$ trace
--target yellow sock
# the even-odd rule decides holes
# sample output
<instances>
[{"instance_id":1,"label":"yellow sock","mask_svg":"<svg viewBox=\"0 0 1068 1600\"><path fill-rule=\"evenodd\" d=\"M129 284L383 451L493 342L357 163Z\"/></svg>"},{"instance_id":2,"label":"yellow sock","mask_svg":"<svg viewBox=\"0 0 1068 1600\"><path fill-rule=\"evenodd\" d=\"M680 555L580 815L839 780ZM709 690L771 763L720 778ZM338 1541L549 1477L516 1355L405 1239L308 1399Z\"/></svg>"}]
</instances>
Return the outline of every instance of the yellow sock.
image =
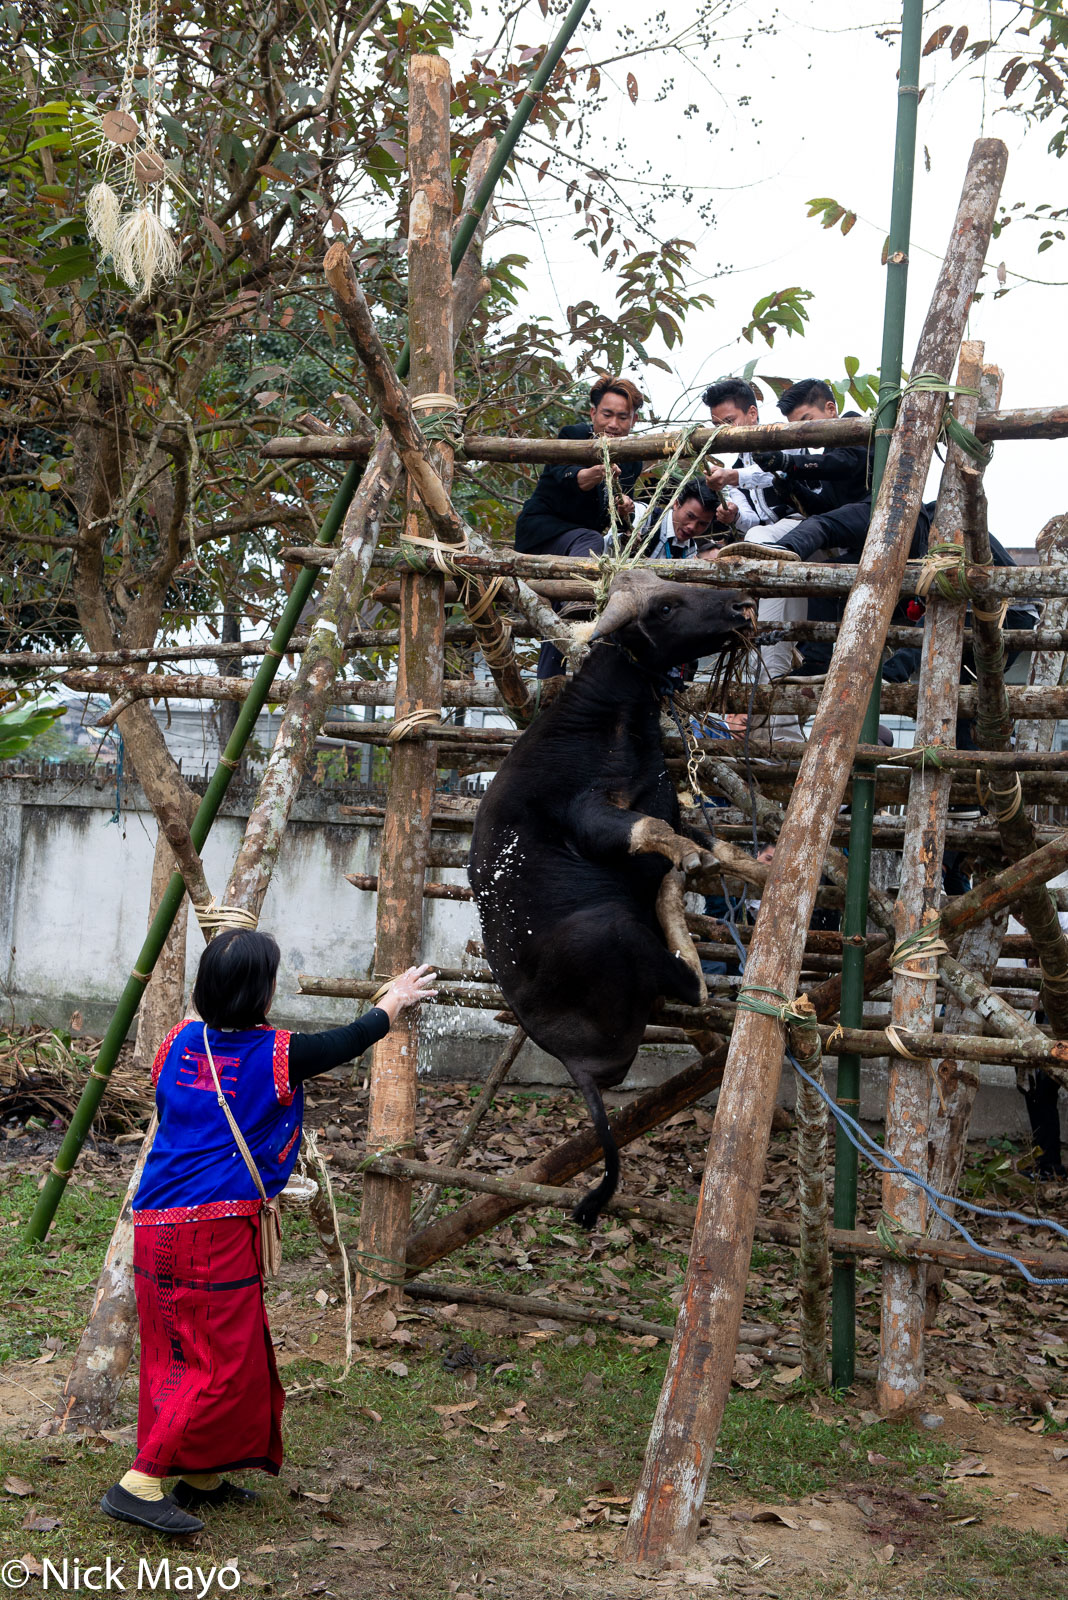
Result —
<instances>
[{"instance_id":1,"label":"yellow sock","mask_svg":"<svg viewBox=\"0 0 1068 1600\"><path fill-rule=\"evenodd\" d=\"M186 1472L181 1474L181 1480L195 1489L201 1491L210 1491L219 1487L222 1482L221 1474L215 1473L192 1473Z\"/></svg>"},{"instance_id":2,"label":"yellow sock","mask_svg":"<svg viewBox=\"0 0 1068 1600\"><path fill-rule=\"evenodd\" d=\"M164 1498L163 1479L145 1474L131 1468L120 1480L121 1487L138 1498L148 1501L159 1501Z\"/></svg>"}]
</instances>

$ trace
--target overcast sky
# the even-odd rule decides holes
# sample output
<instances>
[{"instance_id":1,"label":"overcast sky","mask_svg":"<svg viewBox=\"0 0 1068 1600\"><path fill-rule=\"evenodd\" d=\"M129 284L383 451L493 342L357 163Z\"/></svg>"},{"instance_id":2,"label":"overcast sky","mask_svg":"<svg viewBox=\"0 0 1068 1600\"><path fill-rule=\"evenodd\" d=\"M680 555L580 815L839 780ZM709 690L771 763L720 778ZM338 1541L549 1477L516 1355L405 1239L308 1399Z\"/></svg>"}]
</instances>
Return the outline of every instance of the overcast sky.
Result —
<instances>
[{"instance_id":1,"label":"overcast sky","mask_svg":"<svg viewBox=\"0 0 1068 1600\"><path fill-rule=\"evenodd\" d=\"M776 32L738 43L748 24L767 24L769 10L738 1L725 17L719 65L706 53L649 57L602 71L609 101L596 120L596 141L584 154L625 178L639 172L647 155L669 181L693 188L688 204L678 192L658 201L654 225L662 238L681 236L696 242L716 306L687 320L682 351L650 347L673 363L671 376L652 367L638 373L658 412L680 419L701 415L700 388L759 354L760 370L783 377L842 377L844 356L856 355L864 372L878 365L885 275L879 260L889 218L899 41L879 39L876 29L899 20L895 6L859 0L792 0L773 14ZM998 74L1005 54L969 66L941 50L923 59L905 364L909 366L949 232L971 144L980 135L1002 137L1011 151L1003 199L1063 203L1068 167L1045 153L1053 123L1028 132L1021 117L1007 112ZM973 307L967 336L986 340L986 358L1005 368L1004 406L1047 405L1066 400L1058 355L1063 346L1063 287L1023 282L1021 278L1068 279L1068 244L1036 255L1037 228L1014 224L992 245L984 298ZM493 251L521 250L530 257L523 313L552 312L586 297L612 304L615 285L573 235L574 213L525 166L519 173L537 225L496 234ZM1001 444L988 474L992 530L1012 545L1030 544L1049 516L1067 508L1062 484L1066 442ZM805 339L777 336L773 351L737 337L759 296L793 284L813 291ZM991 22L1011 22L1020 8L1003 0L963 0L929 6L923 38L944 22L969 25L973 39L990 36ZM859 214L847 238L806 218L807 199L831 196ZM548 37L551 25L533 2L517 23L515 38L532 43ZM649 9L632 0L619 0L604 18L639 30ZM596 60L612 53L607 27L575 38ZM996 301L994 267L1005 260L1011 292ZM635 105L625 89L628 64L639 82ZM656 99L665 74L675 79L667 99ZM712 203L713 216L700 217L701 201ZM621 139L629 151L621 165L617 151Z\"/></svg>"}]
</instances>

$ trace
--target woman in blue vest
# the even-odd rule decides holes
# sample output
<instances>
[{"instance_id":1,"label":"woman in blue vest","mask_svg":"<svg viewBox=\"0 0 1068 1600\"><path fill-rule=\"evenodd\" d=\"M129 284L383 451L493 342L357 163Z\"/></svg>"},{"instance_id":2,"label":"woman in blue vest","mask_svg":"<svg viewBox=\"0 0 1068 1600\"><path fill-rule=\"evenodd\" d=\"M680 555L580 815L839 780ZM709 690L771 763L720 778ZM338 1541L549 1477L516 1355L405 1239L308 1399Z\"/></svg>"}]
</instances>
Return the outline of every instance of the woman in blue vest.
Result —
<instances>
[{"instance_id":1,"label":"woman in blue vest","mask_svg":"<svg viewBox=\"0 0 1068 1600\"><path fill-rule=\"evenodd\" d=\"M153 1068L159 1126L133 1202L135 1281L141 1348L137 1454L132 1469L106 1492L100 1508L113 1518L175 1535L201 1530L200 1507L253 1502L259 1497L223 1479L223 1472L256 1466L276 1476L282 1461L281 1416L284 1401L264 1306L260 1250L261 1208L284 1188L297 1159L302 1128L304 1080L354 1059L385 1035L401 1010L433 995L430 967L412 967L390 985L375 1007L345 1027L307 1035L272 1029L267 1020L276 985L280 949L271 935L243 928L222 931L204 950L192 996L200 1020L184 1020L163 1040ZM163 1481L177 1475L175 1490L164 1494Z\"/></svg>"}]
</instances>

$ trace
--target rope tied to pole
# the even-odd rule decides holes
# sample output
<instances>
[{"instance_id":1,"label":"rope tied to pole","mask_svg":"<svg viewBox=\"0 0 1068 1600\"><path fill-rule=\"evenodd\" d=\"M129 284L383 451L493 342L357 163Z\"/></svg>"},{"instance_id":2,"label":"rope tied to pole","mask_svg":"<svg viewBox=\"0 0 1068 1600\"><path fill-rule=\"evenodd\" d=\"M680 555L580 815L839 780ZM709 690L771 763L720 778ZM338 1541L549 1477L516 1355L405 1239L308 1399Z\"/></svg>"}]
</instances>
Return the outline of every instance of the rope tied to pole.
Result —
<instances>
[{"instance_id":1,"label":"rope tied to pole","mask_svg":"<svg viewBox=\"0 0 1068 1600\"><path fill-rule=\"evenodd\" d=\"M241 928L255 930L258 926L258 915L241 907L220 905L213 898L203 905L193 905L193 911L204 934L214 934L226 928Z\"/></svg>"},{"instance_id":2,"label":"rope tied to pole","mask_svg":"<svg viewBox=\"0 0 1068 1600\"><path fill-rule=\"evenodd\" d=\"M427 412L433 413L418 420L420 431L426 441L446 444L455 449L462 449L464 442L463 424L460 415L461 406L454 395L437 392L412 397L410 403L414 413Z\"/></svg>"},{"instance_id":3,"label":"rope tied to pole","mask_svg":"<svg viewBox=\"0 0 1068 1600\"><path fill-rule=\"evenodd\" d=\"M920 771L922 772L928 760L937 768L942 769L941 752L950 748L938 742L920 747ZM885 758L886 765L906 761L916 754L916 747L898 751Z\"/></svg>"},{"instance_id":4,"label":"rope tied to pole","mask_svg":"<svg viewBox=\"0 0 1068 1600\"><path fill-rule=\"evenodd\" d=\"M954 542L937 542L930 545L926 554L921 560L916 589L917 595L927 599L933 584L945 599L958 603L975 602L977 595L969 582L968 569L977 563L969 563L964 547ZM992 568L993 562L981 564Z\"/></svg>"},{"instance_id":5,"label":"rope tied to pole","mask_svg":"<svg viewBox=\"0 0 1068 1600\"><path fill-rule=\"evenodd\" d=\"M949 952L949 947L940 935L940 922L936 915L934 920L906 935L895 945L890 957L890 966L895 972L900 970L908 976L924 981L936 981L937 972L918 971L912 963L923 960L928 960Z\"/></svg>"},{"instance_id":6,"label":"rope tied to pole","mask_svg":"<svg viewBox=\"0 0 1068 1600\"><path fill-rule=\"evenodd\" d=\"M916 1054L905 1044L897 1027L892 1024L887 1024L883 1031L894 1053L904 1058L917 1062L924 1062L928 1059Z\"/></svg>"},{"instance_id":7,"label":"rope tied to pole","mask_svg":"<svg viewBox=\"0 0 1068 1600\"><path fill-rule=\"evenodd\" d=\"M774 1018L784 1026L794 1026L814 1029L817 1025L816 1013L811 1009L803 1010L798 1008L796 1000L792 1000L780 990L771 986L757 985L742 985L736 996L736 1004L738 1008ZM772 1005L765 1001L753 997L762 994L770 994L780 1001L780 1005Z\"/></svg>"},{"instance_id":8,"label":"rope tied to pole","mask_svg":"<svg viewBox=\"0 0 1068 1600\"><path fill-rule=\"evenodd\" d=\"M432 723L440 726L440 710L433 708L422 708L413 711L394 721L387 735L388 743L394 744L411 737L416 727Z\"/></svg>"},{"instance_id":9,"label":"rope tied to pole","mask_svg":"<svg viewBox=\"0 0 1068 1600\"><path fill-rule=\"evenodd\" d=\"M878 428L881 411L904 400L909 394L926 393L940 393L946 396L961 395L977 396L978 389L952 383L933 372L922 372L912 376L902 385L892 387L881 393L873 414L873 427L875 432L884 434L893 430ZM992 457L992 447L984 445L975 434L957 419L951 410L946 408L941 422L940 437L944 442L952 442L973 459L985 465Z\"/></svg>"},{"instance_id":10,"label":"rope tied to pole","mask_svg":"<svg viewBox=\"0 0 1068 1600\"><path fill-rule=\"evenodd\" d=\"M976 771L976 787L979 800L984 809L993 815L998 824L1010 821L1022 808L1023 801L1021 780L1018 773L1011 774L1012 784L1009 790L998 789L993 782L985 783L982 772Z\"/></svg>"},{"instance_id":11,"label":"rope tied to pole","mask_svg":"<svg viewBox=\"0 0 1068 1600\"><path fill-rule=\"evenodd\" d=\"M437 536L429 537L407 534L402 537L399 547L401 554L409 566L418 572L426 573L433 569L445 576L453 578L460 585L469 584L472 580L471 575L457 565L455 557L470 553L466 536L456 544L445 544ZM425 547L430 553L428 557L421 556L414 546Z\"/></svg>"}]
</instances>

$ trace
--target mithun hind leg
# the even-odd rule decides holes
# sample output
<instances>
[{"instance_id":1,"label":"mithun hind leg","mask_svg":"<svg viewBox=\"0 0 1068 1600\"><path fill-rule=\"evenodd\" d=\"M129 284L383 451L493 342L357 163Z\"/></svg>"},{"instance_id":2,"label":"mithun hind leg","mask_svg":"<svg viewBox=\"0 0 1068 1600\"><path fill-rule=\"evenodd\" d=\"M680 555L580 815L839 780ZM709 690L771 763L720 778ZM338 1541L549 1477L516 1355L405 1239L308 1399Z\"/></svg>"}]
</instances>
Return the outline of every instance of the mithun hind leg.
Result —
<instances>
[{"instance_id":1,"label":"mithun hind leg","mask_svg":"<svg viewBox=\"0 0 1068 1600\"><path fill-rule=\"evenodd\" d=\"M707 990L699 957L686 923L685 914L685 877L681 871L674 869L666 874L659 889L656 904L656 914L670 953L685 964L696 977L699 987L699 1005L707 1001Z\"/></svg>"}]
</instances>

